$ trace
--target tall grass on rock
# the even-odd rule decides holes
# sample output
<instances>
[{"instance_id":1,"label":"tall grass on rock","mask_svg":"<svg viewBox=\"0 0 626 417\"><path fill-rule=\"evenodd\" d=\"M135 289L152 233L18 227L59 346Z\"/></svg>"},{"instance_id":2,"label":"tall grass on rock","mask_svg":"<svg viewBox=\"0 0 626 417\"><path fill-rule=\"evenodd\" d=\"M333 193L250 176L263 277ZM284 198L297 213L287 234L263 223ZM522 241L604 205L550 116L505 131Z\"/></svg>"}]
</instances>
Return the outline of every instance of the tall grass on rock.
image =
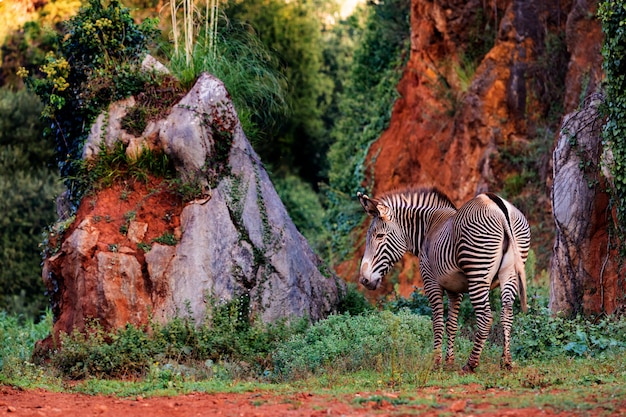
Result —
<instances>
[{"instance_id":1,"label":"tall grass on rock","mask_svg":"<svg viewBox=\"0 0 626 417\"><path fill-rule=\"evenodd\" d=\"M254 34L250 27L238 22L220 19L213 43L207 41L202 33L193 45L191 57L189 63L184 54L168 51L171 58L169 65L172 72L181 82L183 86L189 87L203 71L211 73L223 82L232 99L244 131L253 144L263 140L263 132L277 129L289 112L286 96L286 80L279 70L277 60Z\"/></svg>"}]
</instances>

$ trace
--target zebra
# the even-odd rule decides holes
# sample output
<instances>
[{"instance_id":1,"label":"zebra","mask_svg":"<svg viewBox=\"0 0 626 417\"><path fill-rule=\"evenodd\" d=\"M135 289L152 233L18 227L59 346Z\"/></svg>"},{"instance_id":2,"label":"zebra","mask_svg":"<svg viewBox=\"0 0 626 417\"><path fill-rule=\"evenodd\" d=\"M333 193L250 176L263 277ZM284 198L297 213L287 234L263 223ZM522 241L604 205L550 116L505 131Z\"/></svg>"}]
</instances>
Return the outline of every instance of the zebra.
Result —
<instances>
[{"instance_id":1,"label":"zebra","mask_svg":"<svg viewBox=\"0 0 626 417\"><path fill-rule=\"evenodd\" d=\"M373 218L366 235L366 246L360 269L360 283L369 290L375 290L392 267L405 253L417 254L425 292L432 309L435 366L441 366L444 325L443 292L447 293L449 302L446 326L448 341L445 366L454 365L454 342L457 331L459 306L464 293L468 293L476 315L477 327L473 348L467 362L462 369L462 373L471 373L478 367L480 356L492 325L492 314L489 298L490 290L500 286L502 306L501 322L504 330L504 346L501 363L505 369L511 369L510 336L512 324L514 299L518 293L522 310L527 312L527 295L525 265L530 245L530 227L524 215L510 203L493 193L481 193L458 209L444 193L434 187L399 189L374 199L358 192L357 196L366 213Z\"/></svg>"}]
</instances>

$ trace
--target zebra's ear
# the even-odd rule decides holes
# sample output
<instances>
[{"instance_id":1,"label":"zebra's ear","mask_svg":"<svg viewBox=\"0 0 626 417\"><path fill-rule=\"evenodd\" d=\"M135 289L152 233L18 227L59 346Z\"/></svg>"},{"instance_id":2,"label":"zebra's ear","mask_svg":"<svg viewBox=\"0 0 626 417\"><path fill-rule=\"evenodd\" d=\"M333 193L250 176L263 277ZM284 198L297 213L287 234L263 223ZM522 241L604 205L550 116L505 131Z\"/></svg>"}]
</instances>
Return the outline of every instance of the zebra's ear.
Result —
<instances>
[{"instance_id":1,"label":"zebra's ear","mask_svg":"<svg viewBox=\"0 0 626 417\"><path fill-rule=\"evenodd\" d=\"M382 220L387 222L392 220L392 213L389 207L383 204L378 203L376 207L379 214L379 216Z\"/></svg>"},{"instance_id":2,"label":"zebra's ear","mask_svg":"<svg viewBox=\"0 0 626 417\"><path fill-rule=\"evenodd\" d=\"M371 199L366 195L357 192L357 196L362 206L368 215L372 217L378 217L380 214L378 208L379 204L377 200Z\"/></svg>"}]
</instances>

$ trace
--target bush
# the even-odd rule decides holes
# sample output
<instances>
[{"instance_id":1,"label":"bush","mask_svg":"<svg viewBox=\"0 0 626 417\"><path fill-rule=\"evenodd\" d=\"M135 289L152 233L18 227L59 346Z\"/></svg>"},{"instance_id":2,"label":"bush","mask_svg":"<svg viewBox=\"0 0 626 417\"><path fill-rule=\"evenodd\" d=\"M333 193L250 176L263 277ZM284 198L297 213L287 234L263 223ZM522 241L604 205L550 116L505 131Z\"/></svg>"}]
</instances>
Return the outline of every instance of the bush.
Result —
<instances>
[{"instance_id":1,"label":"bush","mask_svg":"<svg viewBox=\"0 0 626 417\"><path fill-rule=\"evenodd\" d=\"M260 376L268 372L270 353L282 342L295 333L303 332L307 325L306 319L297 320L292 323L282 322L266 324L249 320L247 297L241 297L225 304L211 303L206 322L199 325L191 318L178 317L165 324L152 323L149 330L131 325L106 333L98 323L90 323L83 332L75 331L70 335L62 335L60 349L51 356L51 363L66 377L73 379L92 377L104 378L143 377L153 370L155 363L168 364L188 364L205 367L197 363L214 363L233 370L238 369L250 376Z\"/></svg>"},{"instance_id":2,"label":"bush","mask_svg":"<svg viewBox=\"0 0 626 417\"><path fill-rule=\"evenodd\" d=\"M596 322L592 322L589 318L578 317L573 319L568 319L555 315L546 307L534 309L532 313L520 316L515 320L512 331L512 354L523 359L549 359L564 355L576 357L596 356L601 355L608 351L618 349L623 351L626 347L626 322L612 317L606 317Z\"/></svg>"},{"instance_id":3,"label":"bush","mask_svg":"<svg viewBox=\"0 0 626 417\"><path fill-rule=\"evenodd\" d=\"M352 315L359 315L369 313L374 311L373 305L367 300L363 293L358 290L357 284L353 283L346 283L346 292L342 296L339 301L337 309L340 314L346 313Z\"/></svg>"},{"instance_id":4,"label":"bush","mask_svg":"<svg viewBox=\"0 0 626 417\"><path fill-rule=\"evenodd\" d=\"M334 315L310 327L305 333L296 335L287 342L280 345L273 356L275 378L287 380L330 371L348 372L366 369L390 369L392 373L400 369L408 373L415 373L419 363L425 363L424 356L429 354L432 347L432 336L430 318L415 315L404 310L396 314L386 311L354 316L348 314Z\"/></svg>"},{"instance_id":5,"label":"bush","mask_svg":"<svg viewBox=\"0 0 626 417\"><path fill-rule=\"evenodd\" d=\"M89 0L88 4L66 23L66 30L58 36L59 51L55 53L49 51L41 68L41 74L35 74L27 80L28 84L41 99L44 105L43 114L48 128L45 133L54 138L61 175L65 178L74 203L78 202L83 192L75 181L84 143L93 120L112 102L129 96L143 90L146 83L154 82L152 75L139 71L139 65L146 54L151 40L156 37L155 21L147 19L141 26L134 22L128 10L122 6L118 0L112 0L106 7L98 0Z\"/></svg>"}]
</instances>

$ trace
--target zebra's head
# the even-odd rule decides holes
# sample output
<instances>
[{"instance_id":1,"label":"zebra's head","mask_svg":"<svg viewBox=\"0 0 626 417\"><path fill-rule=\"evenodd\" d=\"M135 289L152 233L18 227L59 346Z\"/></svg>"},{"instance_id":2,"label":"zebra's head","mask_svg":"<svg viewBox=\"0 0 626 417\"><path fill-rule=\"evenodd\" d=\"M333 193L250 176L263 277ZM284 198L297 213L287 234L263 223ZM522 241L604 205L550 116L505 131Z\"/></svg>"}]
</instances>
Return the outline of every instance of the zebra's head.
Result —
<instances>
[{"instance_id":1,"label":"zebra's head","mask_svg":"<svg viewBox=\"0 0 626 417\"><path fill-rule=\"evenodd\" d=\"M360 269L360 283L370 290L374 290L379 287L384 277L393 266L404 254L407 250L407 244L405 236L396 220L393 210L383 202L368 197L359 192L357 195L361 204L372 220L367 233L366 246Z\"/></svg>"}]
</instances>

